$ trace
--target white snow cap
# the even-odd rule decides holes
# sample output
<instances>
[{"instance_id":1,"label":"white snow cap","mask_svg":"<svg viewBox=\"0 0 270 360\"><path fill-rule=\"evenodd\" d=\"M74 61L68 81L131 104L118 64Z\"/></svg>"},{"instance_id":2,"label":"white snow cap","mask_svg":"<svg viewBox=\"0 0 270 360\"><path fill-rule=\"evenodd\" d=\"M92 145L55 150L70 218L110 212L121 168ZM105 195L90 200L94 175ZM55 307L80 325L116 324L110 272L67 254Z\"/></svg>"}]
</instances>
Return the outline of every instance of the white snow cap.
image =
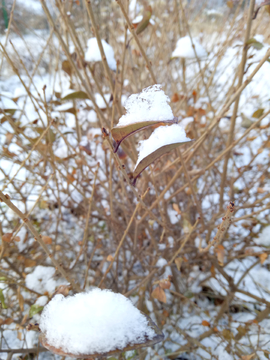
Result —
<instances>
[{"instance_id":1,"label":"white snow cap","mask_svg":"<svg viewBox=\"0 0 270 360\"><path fill-rule=\"evenodd\" d=\"M178 57L185 58L189 59L196 58L195 52L192 46L192 44L191 40L189 36L187 36L180 38L177 42L176 47L172 54L172 57ZM207 56L207 52L206 51L198 41L195 37L192 40L195 47L196 53L199 59Z\"/></svg>"},{"instance_id":2,"label":"white snow cap","mask_svg":"<svg viewBox=\"0 0 270 360\"><path fill-rule=\"evenodd\" d=\"M131 301L123 295L111 292L110 290L103 290L96 288L86 293L79 293L72 296L65 297L59 294L54 296L52 300L44 307L39 325L49 344L66 352L77 355L84 354L104 353L118 349L124 349L127 345L131 345L145 342L145 335L151 340L155 337L155 332L148 324L148 320L138 309L134 307Z\"/></svg>"},{"instance_id":3,"label":"white snow cap","mask_svg":"<svg viewBox=\"0 0 270 360\"><path fill-rule=\"evenodd\" d=\"M170 105L168 104L170 100L161 88L163 86L156 84L143 89L141 93L131 95L127 100L124 105L127 113L120 118L117 126L124 126L129 125L135 123L146 121L157 121L172 120L174 117Z\"/></svg>"},{"instance_id":4,"label":"white snow cap","mask_svg":"<svg viewBox=\"0 0 270 360\"><path fill-rule=\"evenodd\" d=\"M94 61L92 62L102 61L101 55L100 52L96 38L90 38L87 42L87 50L85 54L85 60L90 62ZM114 57L114 51L112 47L104 40L103 39L101 40L104 52L110 69L115 71L116 69L116 61Z\"/></svg>"},{"instance_id":5,"label":"white snow cap","mask_svg":"<svg viewBox=\"0 0 270 360\"><path fill-rule=\"evenodd\" d=\"M191 141L191 139L187 138L185 131L180 124L174 124L173 125L161 126L154 130L150 137L146 140L141 140L139 144L139 154L136 166L140 163L139 162L152 153L161 147L166 145Z\"/></svg>"}]
</instances>

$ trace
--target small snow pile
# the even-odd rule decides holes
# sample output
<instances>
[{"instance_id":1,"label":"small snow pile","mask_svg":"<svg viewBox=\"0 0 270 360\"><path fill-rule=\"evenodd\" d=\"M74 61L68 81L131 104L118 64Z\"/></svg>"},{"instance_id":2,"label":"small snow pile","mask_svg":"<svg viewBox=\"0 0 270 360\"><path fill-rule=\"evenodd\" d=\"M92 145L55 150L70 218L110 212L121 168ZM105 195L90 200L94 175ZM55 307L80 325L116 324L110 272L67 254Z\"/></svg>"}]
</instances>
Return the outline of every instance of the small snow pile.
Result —
<instances>
[{"instance_id":1,"label":"small snow pile","mask_svg":"<svg viewBox=\"0 0 270 360\"><path fill-rule=\"evenodd\" d=\"M56 348L60 348L65 352L77 355L84 354L106 353L118 349L124 349L127 345L131 345L145 342L145 337L151 340L154 338L155 334L154 330L148 326L148 320L138 309L133 306L132 302L123 295L114 293L108 290L103 290L96 288L89 292L76 294L73 296L64 297L63 295L56 295L45 307L41 315L40 328L42 332L46 337L47 343Z\"/></svg>"},{"instance_id":2,"label":"small snow pile","mask_svg":"<svg viewBox=\"0 0 270 360\"><path fill-rule=\"evenodd\" d=\"M187 138L185 131L180 124L174 124L170 126L161 126L154 130L149 139L140 141L139 146L139 154L136 166L146 157L161 147L164 146L176 143L182 143L191 141L191 139Z\"/></svg>"},{"instance_id":3,"label":"small snow pile","mask_svg":"<svg viewBox=\"0 0 270 360\"><path fill-rule=\"evenodd\" d=\"M167 260L163 258L162 258L158 259L158 260L156 264L156 266L161 268L167 264Z\"/></svg>"},{"instance_id":4,"label":"small snow pile","mask_svg":"<svg viewBox=\"0 0 270 360\"><path fill-rule=\"evenodd\" d=\"M90 38L87 42L87 50L85 54L85 60L89 62L95 62L102 61L102 59L96 38ZM114 51L112 47L104 40L103 39L101 40L103 48L107 61L109 68L114 71L116 70L116 61L114 57Z\"/></svg>"},{"instance_id":5,"label":"small snow pile","mask_svg":"<svg viewBox=\"0 0 270 360\"><path fill-rule=\"evenodd\" d=\"M194 38L192 40L195 47L195 51L193 49L191 40L189 36L184 36L186 37L180 38L177 42L176 47L172 54L172 57L178 57L190 59L196 58L195 52L196 50L196 53L198 58L202 58L207 57L207 52L197 40L198 39Z\"/></svg>"},{"instance_id":6,"label":"small snow pile","mask_svg":"<svg viewBox=\"0 0 270 360\"><path fill-rule=\"evenodd\" d=\"M260 245L268 247L270 246L270 226L268 226L264 228L257 239L254 239L254 242L258 245Z\"/></svg>"},{"instance_id":7,"label":"small snow pile","mask_svg":"<svg viewBox=\"0 0 270 360\"><path fill-rule=\"evenodd\" d=\"M159 121L172 120L174 117L170 105L167 103L170 101L168 97L161 88L161 85L157 84L143 89L141 93L131 95L127 100L124 105L127 113L120 118L117 127L129 125L135 123L146 121Z\"/></svg>"},{"instance_id":8,"label":"small snow pile","mask_svg":"<svg viewBox=\"0 0 270 360\"><path fill-rule=\"evenodd\" d=\"M46 291L50 293L54 292L57 285L56 281L52 278L56 270L52 267L46 267L38 265L32 273L27 275L25 281L28 288L36 291L42 294Z\"/></svg>"}]
</instances>

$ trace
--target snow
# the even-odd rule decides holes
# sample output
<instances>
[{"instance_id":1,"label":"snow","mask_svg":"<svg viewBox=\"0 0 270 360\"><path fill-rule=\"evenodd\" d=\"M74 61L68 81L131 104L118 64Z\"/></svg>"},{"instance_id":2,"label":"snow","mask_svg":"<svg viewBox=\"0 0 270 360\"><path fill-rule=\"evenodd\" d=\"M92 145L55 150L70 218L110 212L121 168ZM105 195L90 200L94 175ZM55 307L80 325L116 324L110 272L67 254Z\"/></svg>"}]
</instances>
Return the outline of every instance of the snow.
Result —
<instances>
[{"instance_id":1,"label":"snow","mask_svg":"<svg viewBox=\"0 0 270 360\"><path fill-rule=\"evenodd\" d=\"M270 245L270 226L266 226L268 227L263 228L262 232L260 233L259 238L255 239L254 238L254 242L258 245L261 245L269 247Z\"/></svg>"},{"instance_id":2,"label":"snow","mask_svg":"<svg viewBox=\"0 0 270 360\"><path fill-rule=\"evenodd\" d=\"M46 290L50 293L54 292L57 285L56 281L52 278L56 270L52 267L45 267L39 265L35 267L34 271L30 274L27 275L25 281L28 288L37 291L35 292L44 293Z\"/></svg>"},{"instance_id":3,"label":"snow","mask_svg":"<svg viewBox=\"0 0 270 360\"><path fill-rule=\"evenodd\" d=\"M163 258L161 258L157 261L156 266L161 268L162 267L166 265L167 264L167 260Z\"/></svg>"},{"instance_id":4,"label":"snow","mask_svg":"<svg viewBox=\"0 0 270 360\"><path fill-rule=\"evenodd\" d=\"M161 147L164 146L176 143L182 143L191 141L191 139L187 138L185 131L180 124L174 124L173 125L161 126L154 130L149 139L140 141L139 146L139 154L136 166L146 157Z\"/></svg>"},{"instance_id":5,"label":"snow","mask_svg":"<svg viewBox=\"0 0 270 360\"><path fill-rule=\"evenodd\" d=\"M102 60L98 45L97 40L96 38L90 38L87 42L87 50L85 54L85 60L89 62L93 62L102 61ZM113 48L103 39L101 40L103 48L107 61L109 68L114 71L116 70L116 61L114 57L114 52Z\"/></svg>"},{"instance_id":6,"label":"snow","mask_svg":"<svg viewBox=\"0 0 270 360\"><path fill-rule=\"evenodd\" d=\"M191 40L189 36L187 36L180 38L177 42L176 47L172 54L172 57L178 57L190 59L196 58L196 57L192 44ZM196 53L198 58L202 58L207 57L207 53L206 51L198 41L195 37L192 40L195 47Z\"/></svg>"},{"instance_id":7,"label":"snow","mask_svg":"<svg viewBox=\"0 0 270 360\"><path fill-rule=\"evenodd\" d=\"M174 117L171 108L168 103L170 101L168 97L161 88L162 85L156 84L143 89L141 93L131 95L127 100L124 105L127 113L120 118L117 126L125 126L134 123L146 121L157 121L172 120Z\"/></svg>"},{"instance_id":8,"label":"snow","mask_svg":"<svg viewBox=\"0 0 270 360\"><path fill-rule=\"evenodd\" d=\"M0 107L3 109L17 109L18 107L16 103L11 99L7 97L2 95L1 97L0 95Z\"/></svg>"},{"instance_id":9,"label":"snow","mask_svg":"<svg viewBox=\"0 0 270 360\"><path fill-rule=\"evenodd\" d=\"M155 334L154 330L148 326L148 320L138 309L134 307L131 301L121 294L96 288L88 292L76 294L72 296L65 297L59 294L54 296L52 300L46 305L41 315L40 328L45 335L49 344L57 348L61 347L63 351L78 355L83 354L104 353L118 349L123 349L129 344L141 343L145 342L145 335L150 339L154 338Z\"/></svg>"}]
</instances>

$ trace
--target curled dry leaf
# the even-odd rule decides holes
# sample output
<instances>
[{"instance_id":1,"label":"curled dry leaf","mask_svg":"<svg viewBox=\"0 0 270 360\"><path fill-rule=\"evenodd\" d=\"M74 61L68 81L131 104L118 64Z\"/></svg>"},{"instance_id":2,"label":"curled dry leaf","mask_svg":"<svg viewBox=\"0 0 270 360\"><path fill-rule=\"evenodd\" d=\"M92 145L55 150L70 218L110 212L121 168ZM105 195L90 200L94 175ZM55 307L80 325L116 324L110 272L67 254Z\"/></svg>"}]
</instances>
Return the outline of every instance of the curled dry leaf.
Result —
<instances>
[{"instance_id":1,"label":"curled dry leaf","mask_svg":"<svg viewBox=\"0 0 270 360\"><path fill-rule=\"evenodd\" d=\"M6 233L2 236L2 240L5 242L10 243L12 239L12 233Z\"/></svg>"},{"instance_id":2,"label":"curled dry leaf","mask_svg":"<svg viewBox=\"0 0 270 360\"><path fill-rule=\"evenodd\" d=\"M202 324L203 326L210 327L210 323L208 321L204 320L203 319Z\"/></svg>"},{"instance_id":3,"label":"curled dry leaf","mask_svg":"<svg viewBox=\"0 0 270 360\"><path fill-rule=\"evenodd\" d=\"M52 238L48 236L42 236L42 239L45 244L50 244L48 245L52 244Z\"/></svg>"},{"instance_id":4,"label":"curled dry leaf","mask_svg":"<svg viewBox=\"0 0 270 360\"><path fill-rule=\"evenodd\" d=\"M181 214L181 212L178 205L179 204L173 203L172 208L173 206L173 210L175 210L180 216Z\"/></svg>"},{"instance_id":5,"label":"curled dry leaf","mask_svg":"<svg viewBox=\"0 0 270 360\"><path fill-rule=\"evenodd\" d=\"M249 355L245 355L241 356L242 360L251 360L255 355L255 353Z\"/></svg>"},{"instance_id":6,"label":"curled dry leaf","mask_svg":"<svg viewBox=\"0 0 270 360\"><path fill-rule=\"evenodd\" d=\"M68 295L71 288L71 286L69 285L60 285L53 294L52 297L58 294L61 294L66 297Z\"/></svg>"},{"instance_id":7,"label":"curled dry leaf","mask_svg":"<svg viewBox=\"0 0 270 360\"><path fill-rule=\"evenodd\" d=\"M215 251L216 251L218 261L220 266L223 266L224 264L225 250L224 246L220 244L220 245L217 246Z\"/></svg>"},{"instance_id":8,"label":"curled dry leaf","mask_svg":"<svg viewBox=\"0 0 270 360\"><path fill-rule=\"evenodd\" d=\"M267 253L263 253L259 255L261 265L262 264L266 261L266 260L268 256L268 254Z\"/></svg>"},{"instance_id":9,"label":"curled dry leaf","mask_svg":"<svg viewBox=\"0 0 270 360\"><path fill-rule=\"evenodd\" d=\"M111 260L112 262L114 258L111 254L107 256L107 261L111 262Z\"/></svg>"},{"instance_id":10,"label":"curled dry leaf","mask_svg":"<svg viewBox=\"0 0 270 360\"><path fill-rule=\"evenodd\" d=\"M152 297L160 301L161 302L166 303L166 295L163 289L159 286L158 286L152 291L151 295Z\"/></svg>"},{"instance_id":11,"label":"curled dry leaf","mask_svg":"<svg viewBox=\"0 0 270 360\"><path fill-rule=\"evenodd\" d=\"M183 258L182 257L178 257L174 260L177 267L178 271L180 271L183 260Z\"/></svg>"}]
</instances>

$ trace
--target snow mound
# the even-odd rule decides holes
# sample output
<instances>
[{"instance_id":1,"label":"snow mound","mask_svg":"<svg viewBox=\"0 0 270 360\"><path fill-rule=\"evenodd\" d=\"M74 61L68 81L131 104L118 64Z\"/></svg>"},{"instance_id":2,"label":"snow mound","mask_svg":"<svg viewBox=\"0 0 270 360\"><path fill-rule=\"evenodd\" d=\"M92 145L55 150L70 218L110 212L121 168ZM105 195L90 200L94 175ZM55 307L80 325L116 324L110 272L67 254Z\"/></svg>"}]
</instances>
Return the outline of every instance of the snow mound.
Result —
<instances>
[{"instance_id":1,"label":"snow mound","mask_svg":"<svg viewBox=\"0 0 270 360\"><path fill-rule=\"evenodd\" d=\"M139 154L136 166L140 163L139 162L152 153L161 147L164 146L176 143L179 143L191 141L191 139L187 138L185 131L180 124L174 124L170 126L161 126L154 130L149 139L145 140L141 140L139 144Z\"/></svg>"},{"instance_id":2,"label":"snow mound","mask_svg":"<svg viewBox=\"0 0 270 360\"><path fill-rule=\"evenodd\" d=\"M102 59L96 38L90 38L87 42L87 50L85 54L85 60L91 62L103 61L102 60ZM112 47L104 40L103 39L101 40L103 48L107 61L109 68L114 71L116 70L116 61L114 57L114 51Z\"/></svg>"},{"instance_id":3,"label":"snow mound","mask_svg":"<svg viewBox=\"0 0 270 360\"><path fill-rule=\"evenodd\" d=\"M192 46L192 44L191 40L189 36L184 36L186 37L180 38L177 42L176 47L172 54L172 57L178 57L190 59L196 58L195 52ZM207 57L207 53L206 51L198 41L194 37L192 40L195 47L196 53L198 57L198 58L202 58Z\"/></svg>"},{"instance_id":4,"label":"snow mound","mask_svg":"<svg viewBox=\"0 0 270 360\"><path fill-rule=\"evenodd\" d=\"M46 267L38 265L34 270L32 273L27 275L25 281L28 288L37 291L35 292L44 293L46 290L50 293L54 292L57 285L56 281L52 278L55 272L55 268L51 267Z\"/></svg>"},{"instance_id":5,"label":"snow mound","mask_svg":"<svg viewBox=\"0 0 270 360\"><path fill-rule=\"evenodd\" d=\"M168 104L170 100L163 90L161 90L161 85L157 84L143 89L141 93L131 95L127 100L124 105L127 113L120 118L117 126L124 126L139 122L148 121L157 121L172 120L174 117L170 105Z\"/></svg>"},{"instance_id":6,"label":"snow mound","mask_svg":"<svg viewBox=\"0 0 270 360\"><path fill-rule=\"evenodd\" d=\"M262 245L268 247L270 246L270 226L268 226L264 228L257 239L254 239L254 242L258 245Z\"/></svg>"},{"instance_id":7,"label":"snow mound","mask_svg":"<svg viewBox=\"0 0 270 360\"><path fill-rule=\"evenodd\" d=\"M66 352L78 355L83 354L105 353L113 350L126 348L126 346L145 342L145 335L151 340L155 337L155 332L148 324L148 320L138 309L133 306L132 302L123 295L114 293L108 290L102 290L97 288L85 293L81 293L66 297L59 294L55 296L45 307L41 315L40 326L41 331L46 337L49 344Z\"/></svg>"}]
</instances>

